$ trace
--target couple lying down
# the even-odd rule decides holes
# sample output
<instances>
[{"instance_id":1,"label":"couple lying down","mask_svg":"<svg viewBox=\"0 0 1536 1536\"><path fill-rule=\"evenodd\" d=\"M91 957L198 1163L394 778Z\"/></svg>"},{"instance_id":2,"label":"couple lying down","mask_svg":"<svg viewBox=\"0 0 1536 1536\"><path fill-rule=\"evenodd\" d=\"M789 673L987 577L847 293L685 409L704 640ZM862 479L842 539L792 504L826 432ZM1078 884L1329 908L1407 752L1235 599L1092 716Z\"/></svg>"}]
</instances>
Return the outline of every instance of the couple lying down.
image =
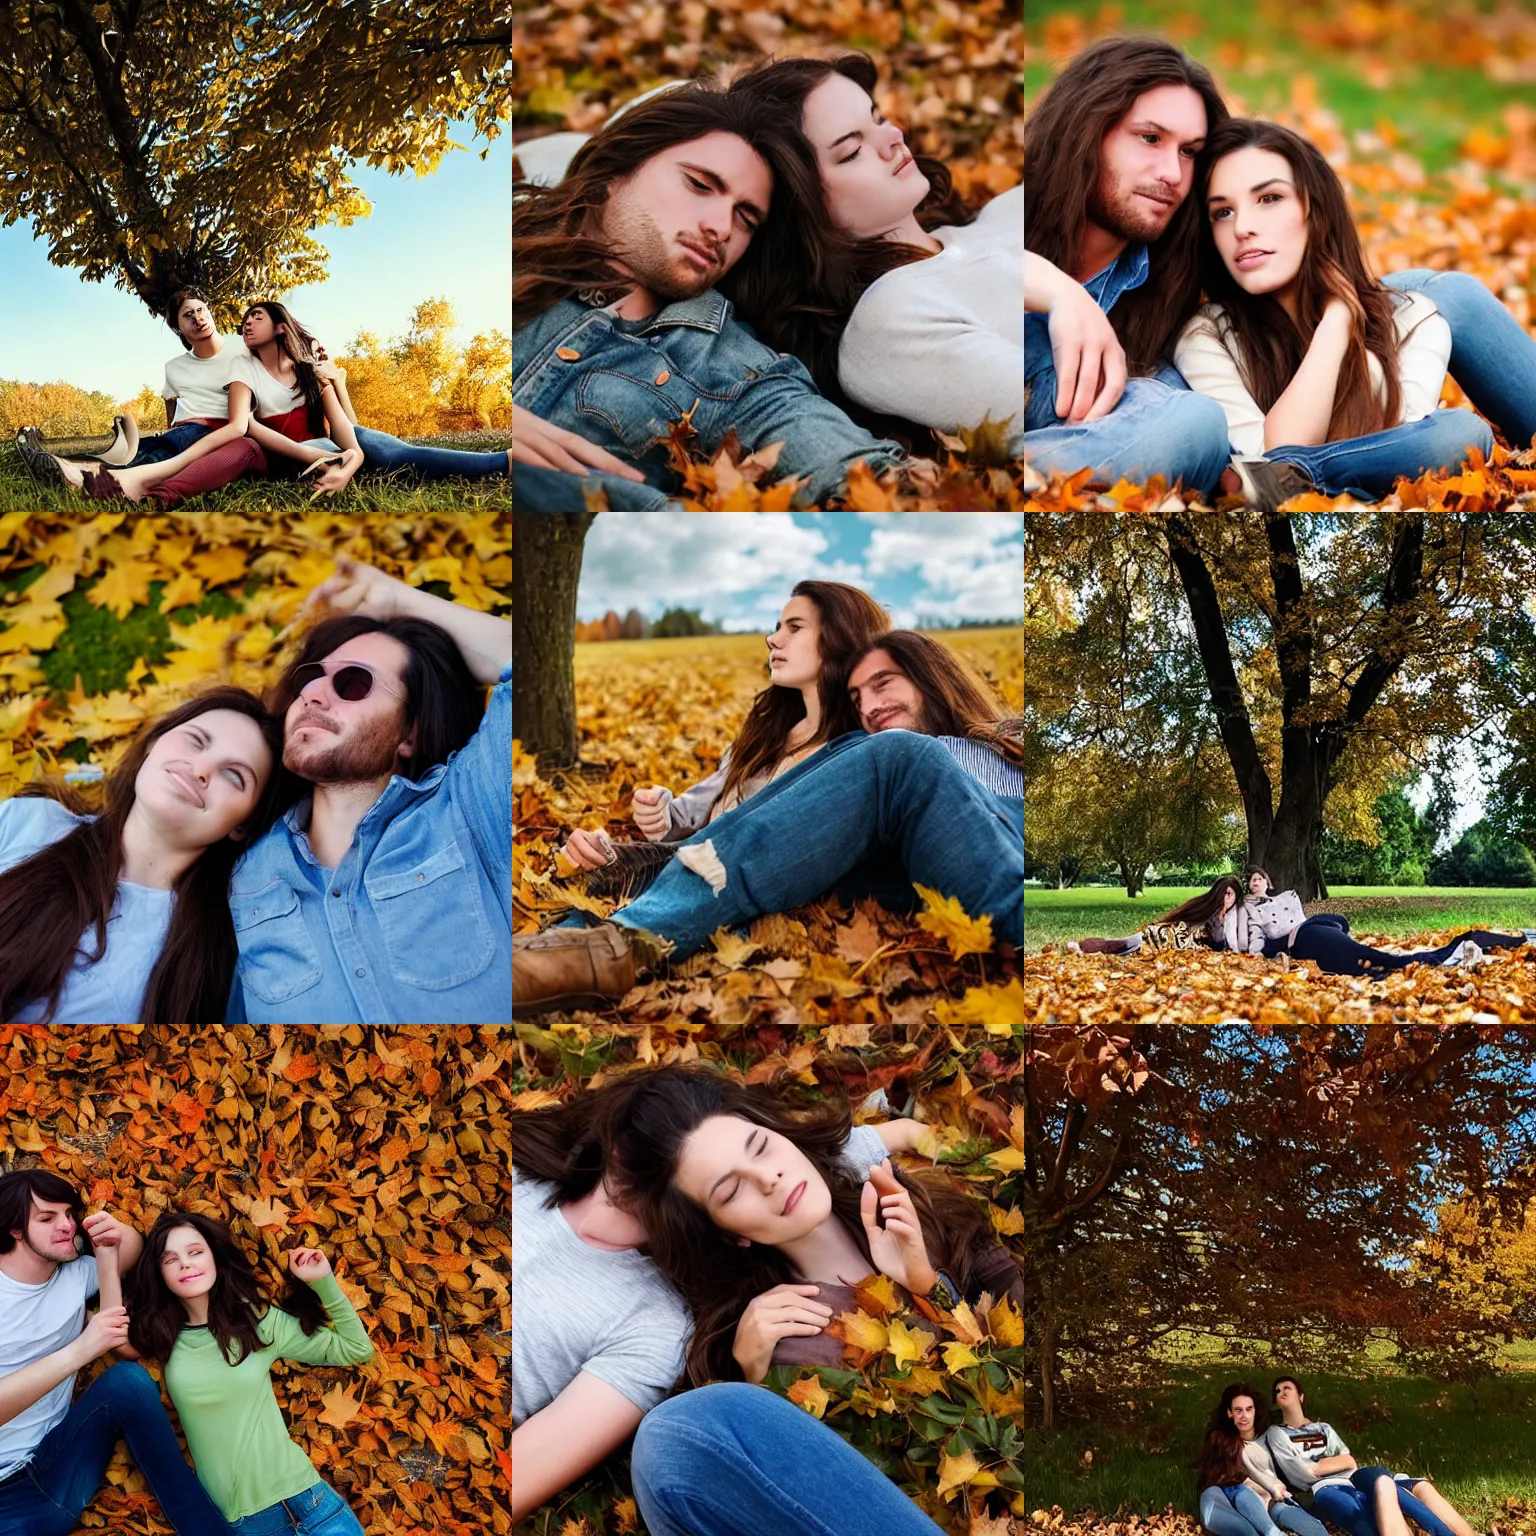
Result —
<instances>
[{"instance_id":1,"label":"couple lying down","mask_svg":"<svg viewBox=\"0 0 1536 1536\"><path fill-rule=\"evenodd\" d=\"M1323 913L1308 917L1295 890L1272 893L1269 875L1261 866L1250 864L1245 869L1246 890L1236 876L1222 876L1205 892L1175 907L1135 934L1121 938L1089 938L1067 944L1070 952L1119 954L1205 948L1291 960L1311 960L1325 973L1352 976L1379 975L1415 964L1452 966L1476 963L1486 950L1536 945L1536 928L1512 934L1478 930L1465 931L1440 948L1403 954L1364 945L1350 937L1350 924L1341 914Z\"/></svg>"}]
</instances>

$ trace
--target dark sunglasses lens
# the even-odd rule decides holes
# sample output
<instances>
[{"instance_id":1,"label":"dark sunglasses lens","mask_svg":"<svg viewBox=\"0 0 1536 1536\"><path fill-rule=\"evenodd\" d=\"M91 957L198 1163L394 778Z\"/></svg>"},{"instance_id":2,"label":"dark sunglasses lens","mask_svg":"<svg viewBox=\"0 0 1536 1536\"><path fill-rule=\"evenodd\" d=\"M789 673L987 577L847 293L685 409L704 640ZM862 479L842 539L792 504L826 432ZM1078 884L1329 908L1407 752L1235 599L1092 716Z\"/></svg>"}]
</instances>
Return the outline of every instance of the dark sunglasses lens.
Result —
<instances>
[{"instance_id":1,"label":"dark sunglasses lens","mask_svg":"<svg viewBox=\"0 0 1536 1536\"><path fill-rule=\"evenodd\" d=\"M354 665L340 667L332 678L332 686L339 697L346 701L353 702L361 700L369 694L373 681L371 674L363 668Z\"/></svg>"}]
</instances>

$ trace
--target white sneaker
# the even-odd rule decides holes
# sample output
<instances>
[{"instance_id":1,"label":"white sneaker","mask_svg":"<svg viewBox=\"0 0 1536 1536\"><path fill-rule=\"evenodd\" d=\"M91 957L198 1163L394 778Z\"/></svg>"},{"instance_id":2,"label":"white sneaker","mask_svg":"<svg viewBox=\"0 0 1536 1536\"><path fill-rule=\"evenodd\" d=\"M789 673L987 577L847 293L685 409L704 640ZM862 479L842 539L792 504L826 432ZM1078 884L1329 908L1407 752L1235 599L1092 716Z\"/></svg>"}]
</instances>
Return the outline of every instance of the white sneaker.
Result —
<instances>
[{"instance_id":1,"label":"white sneaker","mask_svg":"<svg viewBox=\"0 0 1536 1536\"><path fill-rule=\"evenodd\" d=\"M1458 945L1442 964L1448 968L1466 965L1478 965L1484 958L1484 951L1475 941L1467 940Z\"/></svg>"}]
</instances>

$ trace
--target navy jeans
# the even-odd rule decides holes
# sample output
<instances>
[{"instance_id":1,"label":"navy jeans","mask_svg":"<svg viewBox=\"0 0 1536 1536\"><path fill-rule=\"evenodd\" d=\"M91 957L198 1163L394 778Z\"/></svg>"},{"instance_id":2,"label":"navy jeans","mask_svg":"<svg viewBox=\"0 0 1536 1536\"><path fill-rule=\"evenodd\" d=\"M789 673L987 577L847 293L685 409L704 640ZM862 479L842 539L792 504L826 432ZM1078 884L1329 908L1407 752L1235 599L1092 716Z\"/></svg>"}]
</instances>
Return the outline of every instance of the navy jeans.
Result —
<instances>
[{"instance_id":1,"label":"navy jeans","mask_svg":"<svg viewBox=\"0 0 1536 1536\"><path fill-rule=\"evenodd\" d=\"M588 489L600 489L606 494L608 510L625 511L682 509L680 504L658 487L593 470L583 476L514 461L511 499L515 510L547 512L583 511L587 508L586 493Z\"/></svg>"},{"instance_id":2,"label":"navy jeans","mask_svg":"<svg viewBox=\"0 0 1536 1536\"><path fill-rule=\"evenodd\" d=\"M214 425L198 422L183 422L153 436L141 438L136 453L128 467L160 463L175 457L215 429Z\"/></svg>"},{"instance_id":3,"label":"navy jeans","mask_svg":"<svg viewBox=\"0 0 1536 1536\"><path fill-rule=\"evenodd\" d=\"M1375 1511L1374 1485L1378 1479L1395 1477L1388 1469L1378 1466L1359 1468L1352 1474L1350 1485L1336 1485L1314 1490L1313 1508L1324 1519L1348 1532L1350 1536L1380 1536ZM1414 1479L1399 1477L1397 1481L1397 1502L1405 1517L1419 1526L1426 1536L1454 1536L1449 1527L1410 1492Z\"/></svg>"},{"instance_id":4,"label":"navy jeans","mask_svg":"<svg viewBox=\"0 0 1536 1536\"><path fill-rule=\"evenodd\" d=\"M0 1536L68 1536L100 1486L118 1440L122 1437L165 1515L180 1536L231 1536L231 1529L187 1463L161 1401L159 1389L141 1365L124 1362L111 1367L75 1401L65 1418L46 1435L21 1473L0 1488Z\"/></svg>"},{"instance_id":5,"label":"navy jeans","mask_svg":"<svg viewBox=\"0 0 1536 1536\"><path fill-rule=\"evenodd\" d=\"M308 1489L235 1522L231 1529L238 1536L367 1536L363 1527L344 1499L323 1481L318 1481Z\"/></svg>"},{"instance_id":6,"label":"navy jeans","mask_svg":"<svg viewBox=\"0 0 1536 1536\"><path fill-rule=\"evenodd\" d=\"M1289 950L1294 959L1315 961L1325 973L1364 976L1403 969L1412 964L1442 964L1460 943L1473 941L1484 949L1515 948L1526 942L1523 935L1474 930L1464 932L1445 945L1433 950L1403 954L1393 954L1361 944L1351 938L1348 920L1339 914L1320 914L1303 921Z\"/></svg>"},{"instance_id":7,"label":"navy jeans","mask_svg":"<svg viewBox=\"0 0 1536 1536\"><path fill-rule=\"evenodd\" d=\"M477 452L408 443L390 434L357 425L353 430L364 455L365 466L376 471L410 470L422 481L436 481L452 476L474 479L506 474L508 467L506 450ZM306 445L339 453L339 446L328 438L310 439Z\"/></svg>"},{"instance_id":8,"label":"navy jeans","mask_svg":"<svg viewBox=\"0 0 1536 1536\"><path fill-rule=\"evenodd\" d=\"M1305 470L1319 489L1329 495L1351 494L1359 499L1378 500L1390 494L1399 476L1413 480L1424 474L1444 470L1457 474L1475 445L1487 460L1493 451L1493 434L1487 423L1470 410L1438 410L1428 417L1380 432L1309 446L1280 446L1265 452L1265 459L1295 464Z\"/></svg>"}]
</instances>

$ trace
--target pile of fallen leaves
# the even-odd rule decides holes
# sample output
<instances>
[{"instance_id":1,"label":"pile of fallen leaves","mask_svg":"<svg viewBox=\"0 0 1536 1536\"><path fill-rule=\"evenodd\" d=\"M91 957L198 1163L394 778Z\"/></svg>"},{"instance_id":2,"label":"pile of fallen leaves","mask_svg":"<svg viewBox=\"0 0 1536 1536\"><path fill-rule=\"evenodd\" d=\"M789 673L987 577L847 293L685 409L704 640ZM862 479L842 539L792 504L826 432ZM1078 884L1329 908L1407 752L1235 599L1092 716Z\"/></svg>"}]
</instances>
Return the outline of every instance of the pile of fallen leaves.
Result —
<instances>
[{"instance_id":1,"label":"pile of fallen leaves","mask_svg":"<svg viewBox=\"0 0 1536 1536\"><path fill-rule=\"evenodd\" d=\"M1536 946L1488 952L1481 964L1451 968L1417 964L1376 979L1323 974L1315 964L1204 950L1128 956L1074 954L1052 944L1024 962L1024 1020L1034 1024L1167 1023L1358 1024L1395 1022L1508 1024L1536 1022ZM1361 943L1399 953L1440 947L1456 936L1452 929L1410 937L1354 934Z\"/></svg>"},{"instance_id":2,"label":"pile of fallen leaves","mask_svg":"<svg viewBox=\"0 0 1536 1536\"><path fill-rule=\"evenodd\" d=\"M1116 1513L1112 1515L1101 1515L1091 1509L1069 1516L1057 1505L1048 1510L1037 1509L1030 1512L1024 1522L1024 1530L1035 1536L1203 1536L1203 1528L1193 1516L1176 1510L1170 1505L1158 1513L1149 1515Z\"/></svg>"},{"instance_id":3,"label":"pile of fallen leaves","mask_svg":"<svg viewBox=\"0 0 1536 1536\"><path fill-rule=\"evenodd\" d=\"M368 1331L377 1355L362 1368L277 1367L273 1381L290 1433L323 1477L340 1491L370 1536L507 1536L510 1465L510 1314L508 1072L514 1042L504 1032L472 1028L214 1028L200 1033L138 1025L112 1028L0 1026L0 1147L9 1166L43 1165L81 1188L91 1209L106 1208L144 1233L172 1205L227 1219L272 1294L281 1294L287 1249L322 1247ZM121 1446L80 1528L120 1536L165 1536L170 1531L139 1472ZM110 1359L81 1374L84 1386Z\"/></svg>"}]
</instances>

